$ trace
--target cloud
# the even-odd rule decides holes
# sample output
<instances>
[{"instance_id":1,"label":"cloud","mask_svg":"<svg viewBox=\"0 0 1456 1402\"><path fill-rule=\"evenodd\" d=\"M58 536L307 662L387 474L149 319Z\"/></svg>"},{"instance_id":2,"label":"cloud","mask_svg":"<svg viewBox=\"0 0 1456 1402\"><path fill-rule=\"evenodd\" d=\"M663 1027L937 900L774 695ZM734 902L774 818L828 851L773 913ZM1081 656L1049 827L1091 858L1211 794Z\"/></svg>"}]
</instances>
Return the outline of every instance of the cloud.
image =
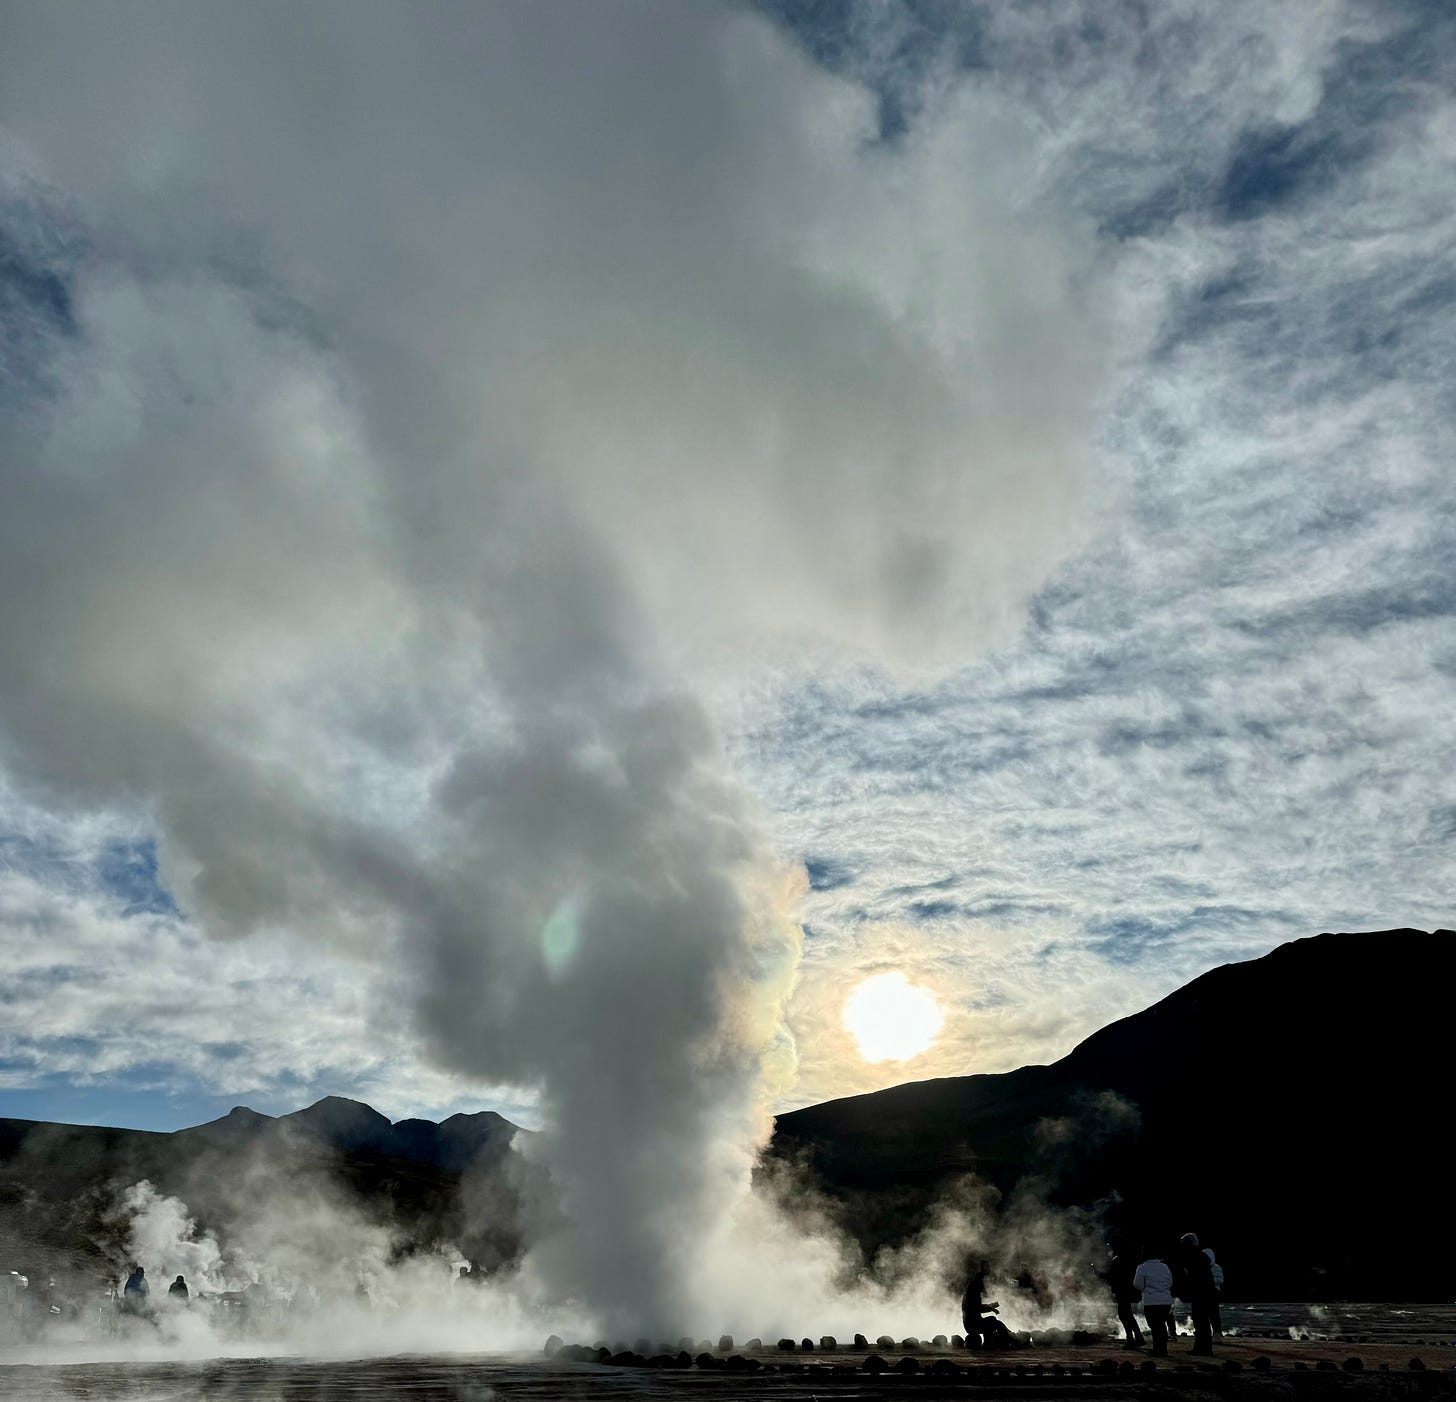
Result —
<instances>
[{"instance_id":1,"label":"cloud","mask_svg":"<svg viewBox=\"0 0 1456 1402\"><path fill-rule=\"evenodd\" d=\"M1448 925L1453 849L1438 821L1453 797L1437 719L1451 707L1450 566L1456 529L1448 471L1454 412L1442 368L1451 355L1451 214L1433 193L1448 184L1445 133L1456 113L1438 77L1446 19L1423 8L1200 6L1136 8L998 7L978 31L978 51L993 77L1045 116L1040 177L1120 244L1140 314L1153 316L1149 349L1098 434L1131 472L1128 508L1036 598L1024 637L931 687L830 668L747 717L735 747L780 823L784 844L852 877L811 893L804 992L794 1010L806 1061L823 1068L805 1098L864 1088L868 1073L811 1050L834 1045L840 970L895 932L896 956L913 975L941 979L966 1008L1004 998L1031 1035L948 1036L915 1075L993 1071L1064 1054L1078 1039L1212 966L1318 930Z\"/></svg>"}]
</instances>

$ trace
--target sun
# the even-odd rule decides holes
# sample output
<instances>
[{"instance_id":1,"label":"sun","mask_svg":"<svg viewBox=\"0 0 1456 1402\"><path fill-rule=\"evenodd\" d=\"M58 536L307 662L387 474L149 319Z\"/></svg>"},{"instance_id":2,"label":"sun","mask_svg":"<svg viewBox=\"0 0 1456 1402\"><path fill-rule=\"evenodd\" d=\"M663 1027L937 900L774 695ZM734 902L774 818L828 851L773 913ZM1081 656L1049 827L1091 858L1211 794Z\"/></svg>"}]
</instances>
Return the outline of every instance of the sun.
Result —
<instances>
[{"instance_id":1,"label":"sun","mask_svg":"<svg viewBox=\"0 0 1456 1402\"><path fill-rule=\"evenodd\" d=\"M910 983L903 973L892 972L869 977L857 985L845 1001L842 1017L843 1024L855 1039L860 1056L867 1062L909 1059L927 1050L935 1041L944 1021L942 1010L930 989Z\"/></svg>"}]
</instances>

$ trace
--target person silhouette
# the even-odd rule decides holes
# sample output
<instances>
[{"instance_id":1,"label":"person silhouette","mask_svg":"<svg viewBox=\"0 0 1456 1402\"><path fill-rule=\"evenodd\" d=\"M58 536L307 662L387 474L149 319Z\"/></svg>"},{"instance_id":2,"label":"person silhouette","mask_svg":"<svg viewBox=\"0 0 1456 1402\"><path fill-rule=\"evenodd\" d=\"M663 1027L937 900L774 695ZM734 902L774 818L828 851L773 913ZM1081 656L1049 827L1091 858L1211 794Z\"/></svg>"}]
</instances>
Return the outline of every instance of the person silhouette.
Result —
<instances>
[{"instance_id":1,"label":"person silhouette","mask_svg":"<svg viewBox=\"0 0 1456 1402\"><path fill-rule=\"evenodd\" d=\"M147 1307L149 1292L149 1285L145 1278L145 1268L135 1263L124 1285L123 1292L123 1307L128 1313L139 1314L144 1313Z\"/></svg>"},{"instance_id":2,"label":"person silhouette","mask_svg":"<svg viewBox=\"0 0 1456 1402\"><path fill-rule=\"evenodd\" d=\"M1168 1355L1169 1323L1173 1299L1173 1271L1161 1256L1153 1254L1138 1265L1133 1276L1133 1288L1141 1295L1144 1315L1152 1341L1151 1354L1155 1357L1164 1357Z\"/></svg>"},{"instance_id":3,"label":"person silhouette","mask_svg":"<svg viewBox=\"0 0 1456 1402\"><path fill-rule=\"evenodd\" d=\"M1107 1283L1116 1305L1117 1317L1125 1333L1124 1349L1140 1349L1146 1340L1131 1307L1140 1297L1133 1285L1134 1267L1132 1256L1112 1248L1109 1243L1109 1254L1105 1267L1095 1270L1098 1277Z\"/></svg>"},{"instance_id":4,"label":"person silhouette","mask_svg":"<svg viewBox=\"0 0 1456 1402\"><path fill-rule=\"evenodd\" d=\"M1197 1355L1213 1355L1213 1315L1218 1300L1210 1259L1200 1248L1196 1234L1190 1232L1181 1236L1175 1258L1176 1294L1189 1305L1194 1332L1194 1343L1190 1353Z\"/></svg>"}]
</instances>

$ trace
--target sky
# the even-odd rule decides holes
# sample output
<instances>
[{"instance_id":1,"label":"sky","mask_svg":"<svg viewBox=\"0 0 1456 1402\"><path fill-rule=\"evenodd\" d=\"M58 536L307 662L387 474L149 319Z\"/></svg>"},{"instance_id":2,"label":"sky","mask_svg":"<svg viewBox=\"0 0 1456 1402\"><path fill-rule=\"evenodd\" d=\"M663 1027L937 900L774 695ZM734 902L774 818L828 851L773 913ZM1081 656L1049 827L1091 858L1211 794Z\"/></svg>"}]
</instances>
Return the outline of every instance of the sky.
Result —
<instances>
[{"instance_id":1,"label":"sky","mask_svg":"<svg viewBox=\"0 0 1456 1402\"><path fill-rule=\"evenodd\" d=\"M916 1079L1043 1063L1213 967L1322 931L1452 926L1456 799L1449 719L1456 696L1456 253L1456 19L1439 3L1097 3L471 6L145 4L120 11L0 3L0 1113L171 1130L245 1104L275 1114L339 1093L399 1118L492 1107L527 1125L712 1099L735 1143L763 1112ZM863 1061L840 1015L861 980L891 971L934 993L943 1018L934 1044L906 1060Z\"/></svg>"}]
</instances>

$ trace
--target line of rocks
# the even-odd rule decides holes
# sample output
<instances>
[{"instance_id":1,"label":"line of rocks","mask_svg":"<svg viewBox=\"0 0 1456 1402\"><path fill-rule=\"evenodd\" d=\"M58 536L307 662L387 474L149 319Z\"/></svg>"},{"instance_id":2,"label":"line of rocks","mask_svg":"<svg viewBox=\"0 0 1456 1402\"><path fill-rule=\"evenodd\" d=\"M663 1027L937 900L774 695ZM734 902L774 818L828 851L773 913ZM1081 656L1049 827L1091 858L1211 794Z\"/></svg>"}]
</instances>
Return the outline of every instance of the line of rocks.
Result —
<instances>
[{"instance_id":1,"label":"line of rocks","mask_svg":"<svg viewBox=\"0 0 1456 1402\"><path fill-rule=\"evenodd\" d=\"M938 1358L924 1366L914 1352L922 1346L913 1336L901 1341L902 1355L893 1363L877 1352L866 1357L857 1367L826 1367L787 1361L767 1363L751 1352L763 1349L762 1339L752 1338L743 1347L750 1352L733 1352L733 1336L721 1336L716 1354L706 1339L694 1345L684 1338L677 1349L638 1339L636 1347L566 1344L553 1334L545 1345L544 1354L559 1360L631 1368L743 1372L802 1372L812 1368L823 1376L892 1373L906 1375L922 1373L935 1378L965 1378L972 1381L1002 1382L1026 1378L1135 1378L1159 1373L1159 1364L1150 1358L1135 1362L1105 1358L1085 1368L1065 1364L965 1365L948 1358ZM1234 1374L1249 1369L1260 1374L1274 1371L1273 1361L1266 1355L1260 1355L1246 1364L1234 1358L1215 1363L1170 1363L1171 1371ZM1300 1360L1292 1363L1292 1371L1360 1373L1366 1369L1363 1359L1353 1355L1340 1363L1326 1359L1312 1365ZM822 1336L816 1348L813 1339L779 1339L779 1352L831 1352L839 1346L833 1336ZM1426 1364L1418 1357L1412 1357L1406 1366L1409 1371L1426 1372ZM881 1336L876 1347L895 1347L891 1336ZM855 1335L856 1350L869 1346L864 1336ZM938 1335L931 1344L944 1347L949 1339ZM1381 1363L1378 1371L1390 1372L1389 1363Z\"/></svg>"}]
</instances>

